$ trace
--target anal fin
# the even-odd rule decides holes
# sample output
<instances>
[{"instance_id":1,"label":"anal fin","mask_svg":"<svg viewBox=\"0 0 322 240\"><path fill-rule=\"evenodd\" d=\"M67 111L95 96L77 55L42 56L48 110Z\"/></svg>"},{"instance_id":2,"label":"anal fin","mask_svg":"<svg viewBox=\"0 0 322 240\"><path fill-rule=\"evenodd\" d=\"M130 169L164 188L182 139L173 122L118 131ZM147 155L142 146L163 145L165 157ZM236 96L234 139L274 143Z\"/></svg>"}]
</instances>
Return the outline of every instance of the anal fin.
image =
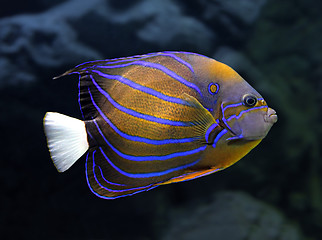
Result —
<instances>
[{"instance_id":1,"label":"anal fin","mask_svg":"<svg viewBox=\"0 0 322 240\"><path fill-rule=\"evenodd\" d=\"M194 179L208 175L221 170L222 169L216 168L210 168L208 169L196 171L187 171L187 173L183 175L176 177L170 179L164 182L156 184L158 185L162 185L174 183L186 181L192 180Z\"/></svg>"},{"instance_id":2,"label":"anal fin","mask_svg":"<svg viewBox=\"0 0 322 240\"><path fill-rule=\"evenodd\" d=\"M86 159L86 177L88 185L91 191L97 196L101 198L108 199L113 199L121 197L124 197L155 188L158 185L151 184L143 186L138 186L134 187L126 184L122 184L117 182L117 177L115 177L115 171L113 174L113 170L112 166L108 165L106 160L99 148L91 148L88 152Z\"/></svg>"}]
</instances>

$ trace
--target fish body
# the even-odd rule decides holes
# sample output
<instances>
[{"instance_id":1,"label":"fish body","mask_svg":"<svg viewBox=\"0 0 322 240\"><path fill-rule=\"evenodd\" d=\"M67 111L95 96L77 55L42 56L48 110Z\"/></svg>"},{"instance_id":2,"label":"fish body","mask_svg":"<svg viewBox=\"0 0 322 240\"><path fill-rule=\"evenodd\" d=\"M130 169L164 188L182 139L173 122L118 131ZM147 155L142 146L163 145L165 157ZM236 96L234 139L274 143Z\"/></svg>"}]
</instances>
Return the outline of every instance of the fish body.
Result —
<instances>
[{"instance_id":1,"label":"fish body","mask_svg":"<svg viewBox=\"0 0 322 240\"><path fill-rule=\"evenodd\" d=\"M164 184L189 180L210 174L228 167L243 157L263 139L277 119L276 111L268 107L261 95L230 67L213 59L198 54L183 52L162 52L130 57L88 62L77 66L58 77L73 74L79 74L79 103L84 121L72 118L56 113L47 113L44 119L44 126L50 152L55 165L60 172L65 171L86 152L86 178L91 191L99 197L110 199L126 196L151 189Z\"/></svg>"}]
</instances>

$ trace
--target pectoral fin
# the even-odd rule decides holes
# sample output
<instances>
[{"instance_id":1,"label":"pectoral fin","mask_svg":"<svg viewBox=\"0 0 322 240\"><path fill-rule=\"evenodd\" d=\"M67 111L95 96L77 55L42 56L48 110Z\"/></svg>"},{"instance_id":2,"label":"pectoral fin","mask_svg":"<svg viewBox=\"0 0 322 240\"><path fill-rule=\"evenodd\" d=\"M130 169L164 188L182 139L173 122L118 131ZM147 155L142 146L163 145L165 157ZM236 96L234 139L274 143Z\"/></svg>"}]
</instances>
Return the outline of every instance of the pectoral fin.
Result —
<instances>
[{"instance_id":1,"label":"pectoral fin","mask_svg":"<svg viewBox=\"0 0 322 240\"><path fill-rule=\"evenodd\" d=\"M200 136L200 141L204 144L212 144L214 139L218 133L221 129L221 128L212 115L197 99L187 94L184 94L184 98L190 105L194 107L189 114L193 115L194 117L193 116L194 121L191 123L195 126L194 128L195 134L196 136Z\"/></svg>"}]
</instances>

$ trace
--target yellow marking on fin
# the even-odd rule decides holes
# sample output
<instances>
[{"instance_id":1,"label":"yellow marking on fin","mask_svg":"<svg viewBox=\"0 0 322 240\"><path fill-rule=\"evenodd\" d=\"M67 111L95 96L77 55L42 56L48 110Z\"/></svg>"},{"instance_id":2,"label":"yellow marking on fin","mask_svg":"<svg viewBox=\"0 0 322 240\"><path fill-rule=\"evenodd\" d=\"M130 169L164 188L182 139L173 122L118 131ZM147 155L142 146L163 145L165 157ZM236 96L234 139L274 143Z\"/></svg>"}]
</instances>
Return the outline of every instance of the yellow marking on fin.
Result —
<instances>
[{"instance_id":1,"label":"yellow marking on fin","mask_svg":"<svg viewBox=\"0 0 322 240\"><path fill-rule=\"evenodd\" d=\"M168 180L164 182L156 184L157 185L162 185L174 183L191 180L194 179L204 176L208 175L215 172L219 171L222 169L215 168L211 168L209 169L197 171L194 171L188 170L187 173L181 176L175 177Z\"/></svg>"}]
</instances>

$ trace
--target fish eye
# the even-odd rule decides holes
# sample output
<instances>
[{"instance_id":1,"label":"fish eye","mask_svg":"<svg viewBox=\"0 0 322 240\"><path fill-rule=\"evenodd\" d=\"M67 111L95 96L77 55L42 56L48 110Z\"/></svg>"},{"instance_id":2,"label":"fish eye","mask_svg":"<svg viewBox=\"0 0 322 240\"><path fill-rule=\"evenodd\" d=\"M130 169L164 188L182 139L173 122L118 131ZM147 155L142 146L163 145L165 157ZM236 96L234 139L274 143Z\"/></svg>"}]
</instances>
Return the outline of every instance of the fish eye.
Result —
<instances>
[{"instance_id":1,"label":"fish eye","mask_svg":"<svg viewBox=\"0 0 322 240\"><path fill-rule=\"evenodd\" d=\"M210 83L208 86L208 92L213 95L217 94L219 90L219 85L216 83Z\"/></svg>"},{"instance_id":2,"label":"fish eye","mask_svg":"<svg viewBox=\"0 0 322 240\"><path fill-rule=\"evenodd\" d=\"M245 95L243 98L243 102L245 106L250 107L251 107L255 106L257 102L257 98L255 96L251 95Z\"/></svg>"}]
</instances>

